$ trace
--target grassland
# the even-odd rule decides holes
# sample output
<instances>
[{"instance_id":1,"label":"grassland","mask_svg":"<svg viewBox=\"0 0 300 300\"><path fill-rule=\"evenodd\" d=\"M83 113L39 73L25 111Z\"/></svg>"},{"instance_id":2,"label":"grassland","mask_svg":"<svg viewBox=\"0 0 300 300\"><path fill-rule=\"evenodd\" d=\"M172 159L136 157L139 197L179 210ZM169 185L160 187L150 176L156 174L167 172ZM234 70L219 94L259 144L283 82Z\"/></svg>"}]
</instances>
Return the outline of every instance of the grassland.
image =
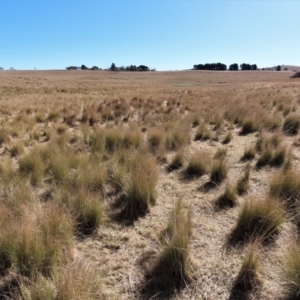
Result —
<instances>
[{"instance_id":1,"label":"grassland","mask_svg":"<svg viewBox=\"0 0 300 300\"><path fill-rule=\"evenodd\" d=\"M197 71L130 73L99 71L6 71L0 73L0 247L0 294L3 299L277 299L296 297L300 287L299 241L300 181L300 81L289 79L291 72L207 72Z\"/></svg>"}]
</instances>

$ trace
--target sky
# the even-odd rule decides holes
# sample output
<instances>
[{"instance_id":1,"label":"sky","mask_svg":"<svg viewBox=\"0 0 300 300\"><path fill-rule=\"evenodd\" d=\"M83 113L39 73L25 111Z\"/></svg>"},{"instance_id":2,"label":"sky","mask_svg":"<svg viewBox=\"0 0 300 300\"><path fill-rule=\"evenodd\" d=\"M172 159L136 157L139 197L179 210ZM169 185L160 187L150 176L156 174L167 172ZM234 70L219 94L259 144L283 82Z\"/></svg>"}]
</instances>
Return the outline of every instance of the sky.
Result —
<instances>
[{"instance_id":1,"label":"sky","mask_svg":"<svg viewBox=\"0 0 300 300\"><path fill-rule=\"evenodd\" d=\"M157 70L174 70L191 69L194 64L220 62L229 65L233 63L244 63L257 64L258 68L279 65L300 65L300 0L256 0L87 0L0 0L0 67L31 70L35 69L64 69L68 66L79 66L83 64L89 67L109 68L113 62L117 66L146 65Z\"/></svg>"}]
</instances>

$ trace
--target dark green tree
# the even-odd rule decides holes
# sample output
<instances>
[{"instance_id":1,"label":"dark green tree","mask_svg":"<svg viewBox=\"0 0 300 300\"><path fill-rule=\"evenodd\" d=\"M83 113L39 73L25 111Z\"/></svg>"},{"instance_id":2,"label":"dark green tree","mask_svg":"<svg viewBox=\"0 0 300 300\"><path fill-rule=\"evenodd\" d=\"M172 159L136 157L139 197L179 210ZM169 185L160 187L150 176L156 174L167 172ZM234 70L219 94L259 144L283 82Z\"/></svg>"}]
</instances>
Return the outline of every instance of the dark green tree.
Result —
<instances>
[{"instance_id":1,"label":"dark green tree","mask_svg":"<svg viewBox=\"0 0 300 300\"><path fill-rule=\"evenodd\" d=\"M237 63L233 63L235 64L231 64L229 67L229 70L232 71L238 71L239 68Z\"/></svg>"},{"instance_id":2,"label":"dark green tree","mask_svg":"<svg viewBox=\"0 0 300 300\"><path fill-rule=\"evenodd\" d=\"M113 63L112 62L110 69L111 71L115 71L116 69L116 65Z\"/></svg>"}]
</instances>

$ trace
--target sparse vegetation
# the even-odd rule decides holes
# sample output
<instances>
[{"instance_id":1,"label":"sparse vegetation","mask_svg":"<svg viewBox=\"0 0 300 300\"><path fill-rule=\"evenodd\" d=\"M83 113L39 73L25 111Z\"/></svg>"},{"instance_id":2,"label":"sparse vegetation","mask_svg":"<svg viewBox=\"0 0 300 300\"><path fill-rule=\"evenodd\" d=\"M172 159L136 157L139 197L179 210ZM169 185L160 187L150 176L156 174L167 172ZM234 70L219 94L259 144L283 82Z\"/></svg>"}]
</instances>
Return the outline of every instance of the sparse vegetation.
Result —
<instances>
[{"instance_id":1,"label":"sparse vegetation","mask_svg":"<svg viewBox=\"0 0 300 300\"><path fill-rule=\"evenodd\" d=\"M191 298L224 299L242 299L234 294L235 284L240 290L254 292L253 298L266 299L279 299L284 293L283 285L291 290L297 283L294 277L276 277L278 253L296 237L299 229L300 193L298 137L299 129L299 82L288 80L285 72L240 72L216 72L196 71L141 73L95 71L87 70L81 71L38 71L34 76L26 71L0 72L1 113L0 118L0 214L0 295L9 299L156 299L187 299ZM259 248L248 251L247 242L258 239ZM271 242L278 232L279 238L275 248L270 243L265 256L265 242ZM226 236L230 248L241 245L229 251L223 251ZM268 266L267 273L259 272L259 265ZM261 294L254 294L257 286L261 286ZM243 264L241 270L238 261L243 257ZM287 295L294 296L294 290Z\"/></svg>"}]
</instances>

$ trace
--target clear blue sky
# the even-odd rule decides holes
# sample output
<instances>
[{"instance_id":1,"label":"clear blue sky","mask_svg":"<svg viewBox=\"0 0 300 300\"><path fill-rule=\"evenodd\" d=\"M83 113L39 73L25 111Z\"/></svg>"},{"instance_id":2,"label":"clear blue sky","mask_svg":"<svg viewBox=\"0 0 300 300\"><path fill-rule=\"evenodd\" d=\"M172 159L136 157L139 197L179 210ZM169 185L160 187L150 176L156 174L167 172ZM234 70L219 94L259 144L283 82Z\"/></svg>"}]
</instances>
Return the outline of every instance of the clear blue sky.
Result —
<instances>
[{"instance_id":1,"label":"clear blue sky","mask_svg":"<svg viewBox=\"0 0 300 300\"><path fill-rule=\"evenodd\" d=\"M176 70L192 68L194 64L203 63L221 62L228 65L232 63L255 63L260 67L287 64L300 65L300 1L280 1L262 0L258 1L242 0L231 1L225 0L83 0L0 0L0 67L20 69L63 69L67 66L84 64L89 67L96 66L107 69L113 61L117 66L134 64L138 65L143 64L158 70Z\"/></svg>"}]
</instances>

